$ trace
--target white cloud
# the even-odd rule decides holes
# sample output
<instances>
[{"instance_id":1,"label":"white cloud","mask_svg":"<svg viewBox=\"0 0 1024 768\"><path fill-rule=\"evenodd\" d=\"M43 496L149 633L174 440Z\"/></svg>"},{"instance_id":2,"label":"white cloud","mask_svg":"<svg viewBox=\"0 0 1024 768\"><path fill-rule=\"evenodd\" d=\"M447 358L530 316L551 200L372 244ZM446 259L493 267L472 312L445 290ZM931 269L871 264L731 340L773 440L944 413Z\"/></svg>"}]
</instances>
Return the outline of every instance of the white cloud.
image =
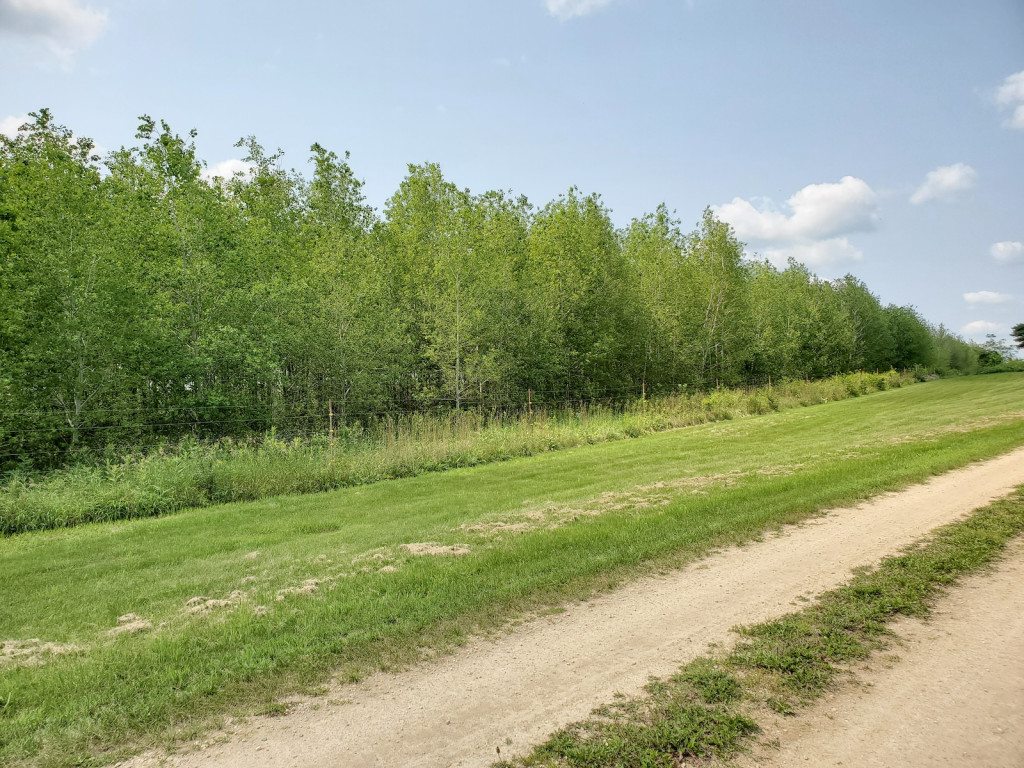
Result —
<instances>
[{"instance_id":1,"label":"white cloud","mask_svg":"<svg viewBox=\"0 0 1024 768\"><path fill-rule=\"evenodd\" d=\"M92 44L102 32L108 21L107 13L83 5L81 0L0 0L0 32L9 35L41 39L58 55L69 57L76 51Z\"/></svg>"},{"instance_id":2,"label":"white cloud","mask_svg":"<svg viewBox=\"0 0 1024 768\"><path fill-rule=\"evenodd\" d=\"M1006 124L1009 127L1020 130L1024 130L1024 104L1022 104L1017 106Z\"/></svg>"},{"instance_id":3,"label":"white cloud","mask_svg":"<svg viewBox=\"0 0 1024 768\"><path fill-rule=\"evenodd\" d=\"M961 329L961 333L968 336L980 336L989 333L996 333L1002 331L1002 326L996 323L983 320L977 320L968 323Z\"/></svg>"},{"instance_id":4,"label":"white cloud","mask_svg":"<svg viewBox=\"0 0 1024 768\"><path fill-rule=\"evenodd\" d=\"M998 304L1007 302L1013 298L1011 295L992 291L978 291L974 292L967 292L963 294L964 300L970 304Z\"/></svg>"},{"instance_id":5,"label":"white cloud","mask_svg":"<svg viewBox=\"0 0 1024 768\"><path fill-rule=\"evenodd\" d=\"M977 176L976 171L969 165L962 163L957 163L953 165L939 167L928 173L924 181L908 200L915 205L934 199L946 199L950 198L960 191L969 189L974 186Z\"/></svg>"},{"instance_id":6,"label":"white cloud","mask_svg":"<svg viewBox=\"0 0 1024 768\"><path fill-rule=\"evenodd\" d=\"M878 222L877 195L864 180L847 175L837 183L812 184L804 187L789 198L781 209L768 199L751 201L741 198L713 208L718 217L732 226L740 239L753 244L755 250L761 249L761 255L776 266L784 267L790 258L813 267L828 267L863 260L863 254L843 235L876 229Z\"/></svg>"},{"instance_id":7,"label":"white cloud","mask_svg":"<svg viewBox=\"0 0 1024 768\"><path fill-rule=\"evenodd\" d=\"M801 189L785 202L792 214L774 210L770 200L759 208L743 198L736 198L731 202L714 208L716 215L733 226L740 239L768 241L813 241L833 238L841 234L875 229L877 222L876 194L864 180L847 175L837 183L812 184Z\"/></svg>"},{"instance_id":8,"label":"white cloud","mask_svg":"<svg viewBox=\"0 0 1024 768\"><path fill-rule=\"evenodd\" d=\"M230 180L237 174L247 175L251 173L254 167L253 164L240 159L228 159L215 164L202 172L201 177L209 182L213 182L215 179Z\"/></svg>"},{"instance_id":9,"label":"white cloud","mask_svg":"<svg viewBox=\"0 0 1024 768\"><path fill-rule=\"evenodd\" d=\"M798 244L782 248L769 248L764 250L763 257L777 267L784 268L790 258L812 267L827 267L859 261L863 260L863 253L843 237L808 243Z\"/></svg>"},{"instance_id":10,"label":"white cloud","mask_svg":"<svg viewBox=\"0 0 1024 768\"><path fill-rule=\"evenodd\" d=\"M1000 106L1013 109L1012 115L1005 124L1009 127L1024 131L1024 70L1007 77L996 92L995 99Z\"/></svg>"},{"instance_id":11,"label":"white cloud","mask_svg":"<svg viewBox=\"0 0 1024 768\"><path fill-rule=\"evenodd\" d=\"M990 254L997 262L1004 263L1014 263L1024 261L1024 243L1017 241L1005 241L993 244L990 248Z\"/></svg>"},{"instance_id":12,"label":"white cloud","mask_svg":"<svg viewBox=\"0 0 1024 768\"><path fill-rule=\"evenodd\" d=\"M11 115L0 120L0 134L12 139L16 138L21 126L31 121L31 118L26 114L21 115Z\"/></svg>"},{"instance_id":13,"label":"white cloud","mask_svg":"<svg viewBox=\"0 0 1024 768\"><path fill-rule=\"evenodd\" d=\"M549 14L562 20L589 15L610 5L613 0L546 0L546 4Z\"/></svg>"},{"instance_id":14,"label":"white cloud","mask_svg":"<svg viewBox=\"0 0 1024 768\"><path fill-rule=\"evenodd\" d=\"M1024 71L1022 71L1011 75L1006 78L1001 86L997 89L996 96L997 103L1004 106L1010 106L1019 103L1024 103Z\"/></svg>"}]
</instances>

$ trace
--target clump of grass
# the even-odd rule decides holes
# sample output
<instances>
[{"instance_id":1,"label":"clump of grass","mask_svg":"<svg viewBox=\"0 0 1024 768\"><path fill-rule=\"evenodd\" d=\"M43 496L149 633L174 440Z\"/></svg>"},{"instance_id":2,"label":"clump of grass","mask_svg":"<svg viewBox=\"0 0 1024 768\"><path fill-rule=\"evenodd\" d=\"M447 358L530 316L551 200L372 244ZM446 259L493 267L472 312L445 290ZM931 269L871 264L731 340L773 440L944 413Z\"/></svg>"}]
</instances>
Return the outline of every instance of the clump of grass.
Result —
<instances>
[{"instance_id":1,"label":"clump of grass","mask_svg":"<svg viewBox=\"0 0 1024 768\"><path fill-rule=\"evenodd\" d=\"M507 768L517 765L544 766L571 766L575 768L590 768L594 766L614 766L618 768L674 768L682 758L726 755L735 751L740 740L758 728L749 717L730 708L708 703L701 698L699 687L677 680L672 685L654 684L647 687L647 696L604 709L600 716L571 725L555 734L524 761L498 763Z\"/></svg>"},{"instance_id":2,"label":"clump of grass","mask_svg":"<svg viewBox=\"0 0 1024 768\"><path fill-rule=\"evenodd\" d=\"M739 699L742 693L742 686L735 676L704 660L697 660L669 679L671 683L678 683L687 684L693 688L703 701L709 704L724 704L733 702Z\"/></svg>"},{"instance_id":3,"label":"clump of grass","mask_svg":"<svg viewBox=\"0 0 1024 768\"><path fill-rule=\"evenodd\" d=\"M481 413L460 411L439 415L415 414L385 418L368 425L343 428L334 438L282 440L272 433L257 441L222 440L208 445L190 439L172 449L164 448L145 455L131 455L97 466L77 466L41 477L11 476L0 489L0 535L102 522L156 516L184 509L236 501L251 501L279 495L310 493L498 461L591 444L636 437L670 429L817 404L914 383L913 374L890 371L882 374L856 373L815 381L786 381L758 389L718 389L709 393L679 393L638 401L619 409L596 403L565 410L536 409L530 414Z\"/></svg>"},{"instance_id":4,"label":"clump of grass","mask_svg":"<svg viewBox=\"0 0 1024 768\"><path fill-rule=\"evenodd\" d=\"M1024 533L1024 491L1022 487L1013 495L984 508L966 520L945 527L901 555L884 560L876 570L859 575L847 585L827 593L807 609L742 630L743 640L727 655L697 659L666 680L651 682L643 694L597 710L591 718L560 730L525 757L496 764L497 768L547 767L636 768L651 766L677 766L687 757L729 756L742 748L744 738L759 730L753 716L765 710L792 716L826 692L849 668L849 664L885 647L892 635L889 625L898 616L926 617L945 588L996 560L1009 541Z\"/></svg>"}]
</instances>

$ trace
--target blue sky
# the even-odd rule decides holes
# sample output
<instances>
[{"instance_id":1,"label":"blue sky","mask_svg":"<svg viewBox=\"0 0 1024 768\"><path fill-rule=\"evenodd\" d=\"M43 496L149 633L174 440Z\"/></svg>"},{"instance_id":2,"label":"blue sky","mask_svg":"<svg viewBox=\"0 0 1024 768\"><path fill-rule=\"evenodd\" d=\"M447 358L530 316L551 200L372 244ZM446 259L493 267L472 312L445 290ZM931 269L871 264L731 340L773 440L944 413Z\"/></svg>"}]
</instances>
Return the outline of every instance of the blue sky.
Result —
<instances>
[{"instance_id":1,"label":"blue sky","mask_svg":"<svg viewBox=\"0 0 1024 768\"><path fill-rule=\"evenodd\" d=\"M1024 8L1022 0L544 0L378 0L374 2L133 2L129 0L0 0L0 129L11 132L27 112L49 106L59 121L108 149L131 143L139 114L165 119L180 133L197 127L199 152L212 169L240 156L232 143L253 134L269 149L283 148L287 165L305 173L311 143L347 151L373 205L381 209L412 163L437 161L451 180L474 191L509 188L541 205L574 185L602 195L619 226L665 202L690 227L708 204L733 225L751 253L782 263L792 255L826 278L853 272L886 302L916 305L928 319L978 340L1024 321Z\"/></svg>"}]
</instances>

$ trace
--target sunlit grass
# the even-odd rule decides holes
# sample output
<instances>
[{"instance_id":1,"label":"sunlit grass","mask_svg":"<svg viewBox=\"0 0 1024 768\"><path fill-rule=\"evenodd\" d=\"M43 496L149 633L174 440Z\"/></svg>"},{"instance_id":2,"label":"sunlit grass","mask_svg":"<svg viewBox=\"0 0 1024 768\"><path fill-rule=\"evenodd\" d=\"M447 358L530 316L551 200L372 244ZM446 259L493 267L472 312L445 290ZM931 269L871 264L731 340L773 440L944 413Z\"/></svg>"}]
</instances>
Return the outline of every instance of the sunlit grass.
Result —
<instances>
[{"instance_id":1,"label":"sunlit grass","mask_svg":"<svg viewBox=\"0 0 1024 768\"><path fill-rule=\"evenodd\" d=\"M334 672L347 679L421 659L425 648L448 649L479 629L503 625L515 616L584 596L650 569L678 565L723 544L745 541L779 525L1024 444L1024 391L1013 374L938 381L816 407L721 422L503 462L317 494L220 505L170 516L24 534L0 540L0 641L37 639L79 649L60 654L38 654L39 665L0 663L0 764L73 765L84 759L107 760L146 745L188 737L225 714L264 711L283 695L321 685ZM133 620L152 625L137 634L108 634ZM406 544L431 544L440 554L414 554Z\"/></svg>"}]
</instances>

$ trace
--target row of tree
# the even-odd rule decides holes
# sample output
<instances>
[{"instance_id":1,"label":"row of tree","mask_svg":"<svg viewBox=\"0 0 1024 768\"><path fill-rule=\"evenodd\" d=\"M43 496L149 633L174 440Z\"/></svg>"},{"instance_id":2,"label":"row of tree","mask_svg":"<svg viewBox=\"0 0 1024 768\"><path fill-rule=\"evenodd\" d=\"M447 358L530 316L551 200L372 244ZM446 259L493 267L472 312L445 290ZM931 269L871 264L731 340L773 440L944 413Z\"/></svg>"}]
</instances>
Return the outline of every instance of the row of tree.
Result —
<instances>
[{"instance_id":1,"label":"row of tree","mask_svg":"<svg viewBox=\"0 0 1024 768\"><path fill-rule=\"evenodd\" d=\"M474 194L447 181L436 164L413 166L379 217L367 203L346 157L312 145L310 179L286 170L252 138L242 141L252 171L229 179L206 180L191 135L178 136L165 124L142 117L137 146L97 157L89 140L77 139L44 109L15 138L0 142L0 469L65 461L69 451L162 437L244 435L274 427L289 433L321 427L331 401L339 422L390 412L445 407L505 408L522 403L633 397L671 390L766 382L770 377L816 377L858 369L924 366L970 371L979 351L941 328L930 328L911 307L884 306L852 275L834 282L820 280L796 262L783 269L747 259L731 228L706 210L694 231L685 232L666 206L617 230L601 198L574 189L540 208L503 191Z\"/></svg>"}]
</instances>

